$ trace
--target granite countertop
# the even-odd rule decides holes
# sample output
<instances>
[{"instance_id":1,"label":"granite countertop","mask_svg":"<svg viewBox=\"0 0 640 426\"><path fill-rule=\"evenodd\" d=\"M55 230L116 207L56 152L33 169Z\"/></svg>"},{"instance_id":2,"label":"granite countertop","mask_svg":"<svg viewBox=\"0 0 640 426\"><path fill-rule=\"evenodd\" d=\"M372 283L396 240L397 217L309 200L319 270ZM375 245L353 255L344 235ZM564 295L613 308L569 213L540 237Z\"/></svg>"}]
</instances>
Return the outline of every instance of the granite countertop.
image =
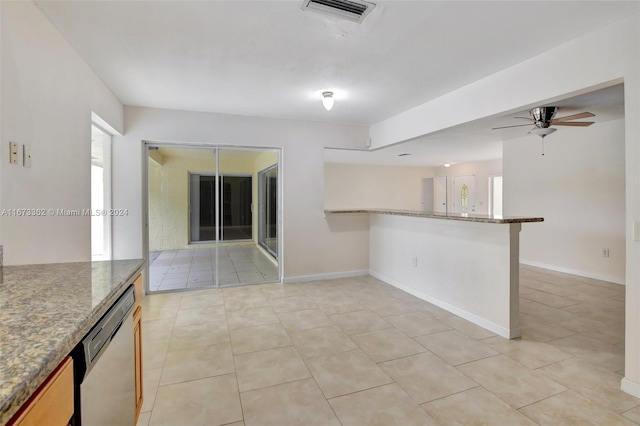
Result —
<instances>
[{"instance_id":1,"label":"granite countertop","mask_svg":"<svg viewBox=\"0 0 640 426\"><path fill-rule=\"evenodd\" d=\"M0 425L4 425L42 383L124 291L144 265L144 260L128 260L16 266L5 266L1 269L0 282Z\"/></svg>"},{"instance_id":2,"label":"granite countertop","mask_svg":"<svg viewBox=\"0 0 640 426\"><path fill-rule=\"evenodd\" d=\"M382 209L346 209L342 210L325 210L325 214L329 215L338 214L366 214L370 213L381 214L405 216L430 218L452 220L478 222L501 224L511 223L541 222L545 220L540 217L526 217L496 216L486 215L451 213L444 213L404 210Z\"/></svg>"}]
</instances>

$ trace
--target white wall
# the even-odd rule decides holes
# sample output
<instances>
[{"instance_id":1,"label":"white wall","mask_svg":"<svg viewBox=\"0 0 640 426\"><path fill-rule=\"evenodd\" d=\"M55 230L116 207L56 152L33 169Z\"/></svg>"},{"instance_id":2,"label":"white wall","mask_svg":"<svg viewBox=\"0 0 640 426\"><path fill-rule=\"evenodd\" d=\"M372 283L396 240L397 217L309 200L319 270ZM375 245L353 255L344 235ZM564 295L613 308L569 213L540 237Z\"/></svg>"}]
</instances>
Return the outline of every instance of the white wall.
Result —
<instances>
[{"instance_id":1,"label":"white wall","mask_svg":"<svg viewBox=\"0 0 640 426\"><path fill-rule=\"evenodd\" d=\"M32 2L0 2L1 16L1 79L0 86L2 118L0 160L0 208L5 209L33 208L74 209L90 208L90 162L91 112L95 112L117 130L123 130L123 107L119 101L36 7ZM20 264L83 261L91 260L90 235L90 217L3 217L0 225L5 264ZM10 165L7 158L9 141L31 145L33 167L25 168L21 165Z\"/></svg>"},{"instance_id":2,"label":"white wall","mask_svg":"<svg viewBox=\"0 0 640 426\"><path fill-rule=\"evenodd\" d=\"M377 148L417 137L488 116L513 112L622 82L625 84L625 115L631 119L625 120L625 160L626 208L625 219L626 283L625 378L623 382L623 389L640 397L640 242L633 240L633 227L636 220L640 225L640 119L640 58L640 14L636 14L561 45L551 50L398 115L390 118L371 127L372 148Z\"/></svg>"},{"instance_id":3,"label":"white wall","mask_svg":"<svg viewBox=\"0 0 640 426\"><path fill-rule=\"evenodd\" d=\"M368 138L368 131L365 127L205 113L125 107L125 136L115 138L113 150L114 164L114 208L129 208L130 216L114 218L114 254L118 259L142 256L142 141L146 140L282 148L282 161L284 208L283 216L284 242L284 276L290 278L363 270L368 269L368 218L352 218L334 222L324 219L324 167L323 150L325 146L363 149Z\"/></svg>"},{"instance_id":4,"label":"white wall","mask_svg":"<svg viewBox=\"0 0 640 426\"><path fill-rule=\"evenodd\" d=\"M505 189L504 215L532 215L544 217L545 221L534 226L524 226L521 236L521 260L525 263L615 282L623 284L625 279L625 226L624 120L616 120L596 124L588 128L563 128L545 139L545 156L541 155L540 139L531 135L504 142ZM610 249L610 258L602 257L602 248Z\"/></svg>"},{"instance_id":5,"label":"white wall","mask_svg":"<svg viewBox=\"0 0 640 426\"><path fill-rule=\"evenodd\" d=\"M519 223L511 224L498 224L376 214L372 214L370 221L370 271L371 275L492 331L506 338L520 337L519 318L518 236L521 227Z\"/></svg>"},{"instance_id":6,"label":"white wall","mask_svg":"<svg viewBox=\"0 0 640 426\"><path fill-rule=\"evenodd\" d=\"M3 40L2 32L2 5L0 2L0 144L7 144L2 137L1 130L3 128L2 123L2 83L1 85L2 77L2 38ZM0 268L4 262L3 248L2 244L3 240L3 235L2 231L3 227L3 219L0 214ZM5 150L3 155L3 151L4 150L0 149L0 178L2 175L2 165L7 161L6 154ZM2 206L2 190L1 179L0 182L0 209Z\"/></svg>"},{"instance_id":7,"label":"white wall","mask_svg":"<svg viewBox=\"0 0 640 426\"><path fill-rule=\"evenodd\" d=\"M413 167L325 163L325 209L387 208L391 209L422 210L422 179L435 176L433 170L427 167Z\"/></svg>"},{"instance_id":8,"label":"white wall","mask_svg":"<svg viewBox=\"0 0 640 426\"><path fill-rule=\"evenodd\" d=\"M453 164L449 167L440 166L435 169L435 176L447 176L447 208L449 212L454 211L453 202L454 198L453 181L456 176L462 176L475 175L475 214L488 214L488 180L489 176L501 175L503 171L502 159L495 160L460 164Z\"/></svg>"}]
</instances>

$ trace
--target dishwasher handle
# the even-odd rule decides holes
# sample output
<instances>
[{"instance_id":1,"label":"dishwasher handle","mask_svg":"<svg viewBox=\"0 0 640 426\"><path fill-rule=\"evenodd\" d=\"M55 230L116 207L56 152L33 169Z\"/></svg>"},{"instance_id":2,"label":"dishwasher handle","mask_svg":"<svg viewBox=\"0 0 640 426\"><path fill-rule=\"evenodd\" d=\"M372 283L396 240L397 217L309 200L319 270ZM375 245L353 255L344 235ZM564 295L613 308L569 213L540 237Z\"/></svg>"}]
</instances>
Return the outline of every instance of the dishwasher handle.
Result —
<instances>
[{"instance_id":1,"label":"dishwasher handle","mask_svg":"<svg viewBox=\"0 0 640 426\"><path fill-rule=\"evenodd\" d=\"M86 376L105 351L113 338L120 329L125 319L131 312L135 303L135 289L132 284L124 293L103 316L78 345L73 352L74 361L77 362L77 378L82 382Z\"/></svg>"}]
</instances>

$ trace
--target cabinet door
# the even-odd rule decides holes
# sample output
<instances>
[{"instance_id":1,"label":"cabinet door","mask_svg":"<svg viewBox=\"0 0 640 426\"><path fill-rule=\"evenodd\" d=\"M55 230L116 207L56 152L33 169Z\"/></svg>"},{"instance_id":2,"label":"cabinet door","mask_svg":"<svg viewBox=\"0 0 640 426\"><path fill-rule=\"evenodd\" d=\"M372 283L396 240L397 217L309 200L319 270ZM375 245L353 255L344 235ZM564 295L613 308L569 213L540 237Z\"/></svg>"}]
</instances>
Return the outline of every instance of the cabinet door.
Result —
<instances>
[{"instance_id":1,"label":"cabinet door","mask_svg":"<svg viewBox=\"0 0 640 426\"><path fill-rule=\"evenodd\" d=\"M133 283L135 287L135 299L134 312L140 305L143 297L143 283L142 274L139 274L136 278Z\"/></svg>"},{"instance_id":2,"label":"cabinet door","mask_svg":"<svg viewBox=\"0 0 640 426\"><path fill-rule=\"evenodd\" d=\"M74 409L73 366L73 360L68 356L57 368L16 415L8 423L9 426L36 426L41 425L62 426L67 425L73 415Z\"/></svg>"},{"instance_id":3,"label":"cabinet door","mask_svg":"<svg viewBox=\"0 0 640 426\"><path fill-rule=\"evenodd\" d=\"M142 308L138 307L134 313L134 339L135 361L135 416L136 424L143 404L143 389L142 366L142 323L141 319L142 313Z\"/></svg>"}]
</instances>

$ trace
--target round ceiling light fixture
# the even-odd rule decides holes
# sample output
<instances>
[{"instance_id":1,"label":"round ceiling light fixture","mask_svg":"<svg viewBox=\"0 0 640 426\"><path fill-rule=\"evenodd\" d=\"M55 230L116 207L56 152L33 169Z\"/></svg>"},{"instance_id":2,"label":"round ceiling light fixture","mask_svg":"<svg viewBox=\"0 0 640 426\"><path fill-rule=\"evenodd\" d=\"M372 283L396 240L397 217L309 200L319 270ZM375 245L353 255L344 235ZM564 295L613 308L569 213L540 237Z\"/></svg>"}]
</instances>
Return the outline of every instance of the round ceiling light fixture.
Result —
<instances>
[{"instance_id":1,"label":"round ceiling light fixture","mask_svg":"<svg viewBox=\"0 0 640 426\"><path fill-rule=\"evenodd\" d=\"M329 91L326 91L322 93L323 98L322 101L323 107L328 111L329 111L333 108L334 104L334 101L333 92Z\"/></svg>"},{"instance_id":2,"label":"round ceiling light fixture","mask_svg":"<svg viewBox=\"0 0 640 426\"><path fill-rule=\"evenodd\" d=\"M447 168L451 166L451 164L449 163L444 163L443 166Z\"/></svg>"}]
</instances>

